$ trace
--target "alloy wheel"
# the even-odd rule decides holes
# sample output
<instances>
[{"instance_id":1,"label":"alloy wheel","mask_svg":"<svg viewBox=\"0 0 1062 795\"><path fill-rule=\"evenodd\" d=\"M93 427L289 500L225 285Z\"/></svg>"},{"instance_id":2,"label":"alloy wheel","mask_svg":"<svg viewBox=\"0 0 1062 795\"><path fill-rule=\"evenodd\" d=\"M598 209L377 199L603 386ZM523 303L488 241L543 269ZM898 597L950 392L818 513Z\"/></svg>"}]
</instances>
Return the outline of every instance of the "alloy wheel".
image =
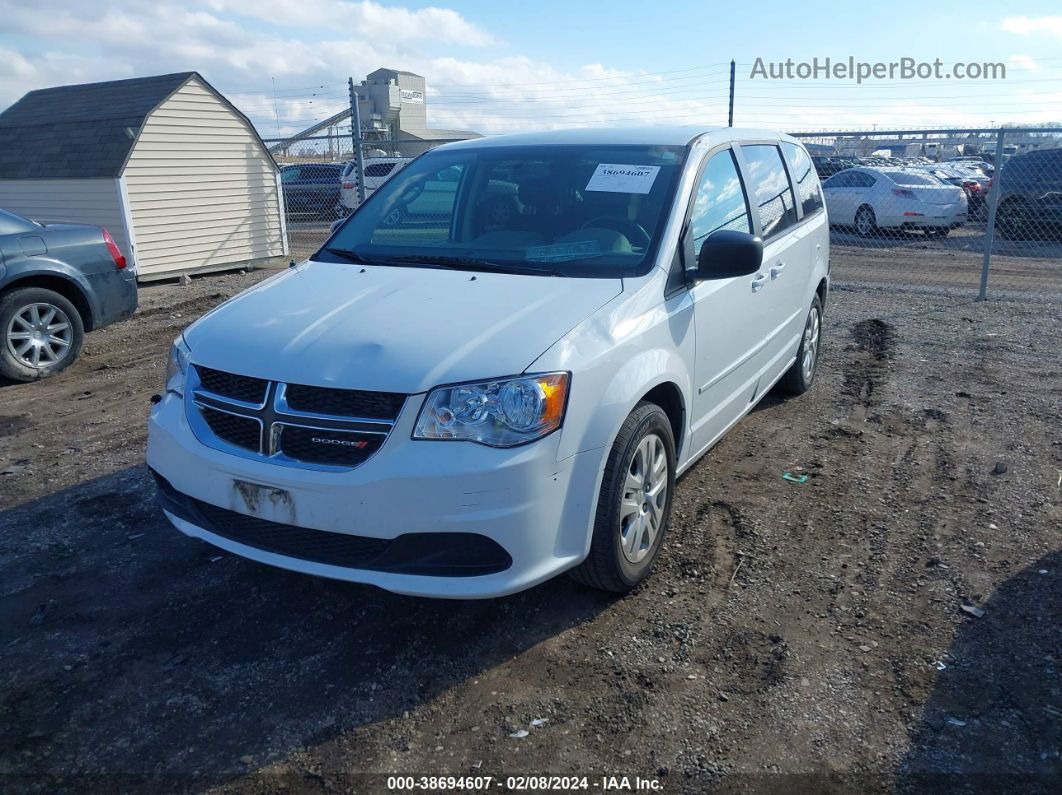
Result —
<instances>
[{"instance_id":1,"label":"alloy wheel","mask_svg":"<svg viewBox=\"0 0 1062 795\"><path fill-rule=\"evenodd\" d=\"M620 509L620 525L619 529L621 550L626 560L635 564L641 562L651 551L663 525L668 495L668 460L663 440L653 432L641 439L629 465L625 480Z\"/></svg>"},{"instance_id":2,"label":"alloy wheel","mask_svg":"<svg viewBox=\"0 0 1062 795\"><path fill-rule=\"evenodd\" d=\"M820 314L817 308L813 308L810 312L806 323L803 340L804 355L802 362L803 376L806 382L810 382L815 370L819 345L821 325Z\"/></svg>"},{"instance_id":3,"label":"alloy wheel","mask_svg":"<svg viewBox=\"0 0 1062 795\"><path fill-rule=\"evenodd\" d=\"M863 208L858 214L856 220L856 227L857 231L860 236L869 236L873 230L873 224L870 212Z\"/></svg>"},{"instance_id":4,"label":"alloy wheel","mask_svg":"<svg viewBox=\"0 0 1062 795\"><path fill-rule=\"evenodd\" d=\"M33 368L48 367L58 363L68 355L73 339L73 331L70 319L61 308L48 303L33 303L24 307L13 316L6 330L6 343L10 351L20 363Z\"/></svg>"}]
</instances>

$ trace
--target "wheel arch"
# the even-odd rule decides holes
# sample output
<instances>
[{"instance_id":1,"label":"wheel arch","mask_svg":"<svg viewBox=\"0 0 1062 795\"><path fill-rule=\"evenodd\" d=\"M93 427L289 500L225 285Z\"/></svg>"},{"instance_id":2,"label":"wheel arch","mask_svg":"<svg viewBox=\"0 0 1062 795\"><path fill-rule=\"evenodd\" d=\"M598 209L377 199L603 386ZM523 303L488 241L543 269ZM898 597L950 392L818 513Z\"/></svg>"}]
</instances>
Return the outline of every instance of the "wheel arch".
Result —
<instances>
[{"instance_id":1,"label":"wheel arch","mask_svg":"<svg viewBox=\"0 0 1062 795\"><path fill-rule=\"evenodd\" d=\"M0 295L6 294L16 289L34 287L51 290L63 296L73 304L81 317L82 324L86 332L93 330L94 322L92 307L87 294L77 282L65 276L52 273L35 273L15 277L0 288Z\"/></svg>"},{"instance_id":2,"label":"wheel arch","mask_svg":"<svg viewBox=\"0 0 1062 795\"><path fill-rule=\"evenodd\" d=\"M819 299L824 314L829 290L828 280L827 277L822 277L817 286L815 292Z\"/></svg>"},{"instance_id":3,"label":"wheel arch","mask_svg":"<svg viewBox=\"0 0 1062 795\"><path fill-rule=\"evenodd\" d=\"M685 424L686 408L681 389L674 381L668 380L660 383L647 391L635 404L642 402L650 402L660 407L668 417L674 437L676 457L678 456L685 438Z\"/></svg>"}]
</instances>

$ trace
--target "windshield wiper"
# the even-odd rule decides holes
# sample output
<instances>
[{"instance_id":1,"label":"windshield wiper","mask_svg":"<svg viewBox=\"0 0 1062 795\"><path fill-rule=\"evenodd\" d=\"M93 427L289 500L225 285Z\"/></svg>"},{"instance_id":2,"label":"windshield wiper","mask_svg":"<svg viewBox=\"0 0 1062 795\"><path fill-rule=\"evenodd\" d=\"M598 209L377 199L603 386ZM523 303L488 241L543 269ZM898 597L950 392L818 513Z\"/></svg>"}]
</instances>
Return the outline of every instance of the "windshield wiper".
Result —
<instances>
[{"instance_id":1,"label":"windshield wiper","mask_svg":"<svg viewBox=\"0 0 1062 795\"><path fill-rule=\"evenodd\" d=\"M555 270L543 269L517 265L511 265L470 257L438 255L401 255L389 258L392 262L429 263L442 267L456 270L507 273L522 275L551 276L565 276L566 274Z\"/></svg>"},{"instance_id":2,"label":"windshield wiper","mask_svg":"<svg viewBox=\"0 0 1062 795\"><path fill-rule=\"evenodd\" d=\"M375 262L359 254L352 249L347 249L335 247L326 247L325 250L331 253L353 262L361 264L376 264Z\"/></svg>"},{"instance_id":3,"label":"windshield wiper","mask_svg":"<svg viewBox=\"0 0 1062 795\"><path fill-rule=\"evenodd\" d=\"M422 264L414 262L408 262L394 258L375 258L367 257L352 249L348 249L335 247L326 247L325 250L331 253L358 264L362 264L382 266L403 266L426 267L447 267L449 266L437 265L434 266L427 260Z\"/></svg>"}]
</instances>

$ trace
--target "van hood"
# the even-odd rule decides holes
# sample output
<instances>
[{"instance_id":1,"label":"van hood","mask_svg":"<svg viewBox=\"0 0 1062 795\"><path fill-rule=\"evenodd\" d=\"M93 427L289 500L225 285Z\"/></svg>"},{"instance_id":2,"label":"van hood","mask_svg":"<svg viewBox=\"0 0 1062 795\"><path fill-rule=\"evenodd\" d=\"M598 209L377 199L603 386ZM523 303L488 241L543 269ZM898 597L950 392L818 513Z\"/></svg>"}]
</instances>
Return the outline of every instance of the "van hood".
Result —
<instances>
[{"instance_id":1,"label":"van hood","mask_svg":"<svg viewBox=\"0 0 1062 795\"><path fill-rule=\"evenodd\" d=\"M412 394L425 391L438 385L520 373L562 336L622 292L621 279L589 279L315 262L310 261L267 280L215 308L184 331L192 362L216 369L285 382Z\"/></svg>"}]
</instances>

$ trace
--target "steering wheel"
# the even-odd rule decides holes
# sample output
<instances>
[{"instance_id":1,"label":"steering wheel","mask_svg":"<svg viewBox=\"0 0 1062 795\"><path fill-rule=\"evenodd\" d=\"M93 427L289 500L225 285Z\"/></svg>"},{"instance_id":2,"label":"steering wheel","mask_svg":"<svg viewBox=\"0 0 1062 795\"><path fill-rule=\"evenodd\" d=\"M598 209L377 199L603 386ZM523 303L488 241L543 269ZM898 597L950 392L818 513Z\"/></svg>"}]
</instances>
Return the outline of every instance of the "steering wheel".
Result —
<instances>
[{"instance_id":1,"label":"steering wheel","mask_svg":"<svg viewBox=\"0 0 1062 795\"><path fill-rule=\"evenodd\" d=\"M414 183L397 197L396 204L399 206L404 207L416 200L423 192L426 186L426 180L421 180Z\"/></svg>"},{"instance_id":2,"label":"steering wheel","mask_svg":"<svg viewBox=\"0 0 1062 795\"><path fill-rule=\"evenodd\" d=\"M647 248L651 241L650 236L642 225L628 219L605 216L601 216L587 220L579 229L585 229L589 227L595 227L612 229L625 235L633 246L641 248Z\"/></svg>"},{"instance_id":3,"label":"steering wheel","mask_svg":"<svg viewBox=\"0 0 1062 795\"><path fill-rule=\"evenodd\" d=\"M409 216L408 205L418 198L423 192L425 188L425 180L413 184L393 201L393 206L382 216L381 223L385 226L395 226L406 220Z\"/></svg>"}]
</instances>

